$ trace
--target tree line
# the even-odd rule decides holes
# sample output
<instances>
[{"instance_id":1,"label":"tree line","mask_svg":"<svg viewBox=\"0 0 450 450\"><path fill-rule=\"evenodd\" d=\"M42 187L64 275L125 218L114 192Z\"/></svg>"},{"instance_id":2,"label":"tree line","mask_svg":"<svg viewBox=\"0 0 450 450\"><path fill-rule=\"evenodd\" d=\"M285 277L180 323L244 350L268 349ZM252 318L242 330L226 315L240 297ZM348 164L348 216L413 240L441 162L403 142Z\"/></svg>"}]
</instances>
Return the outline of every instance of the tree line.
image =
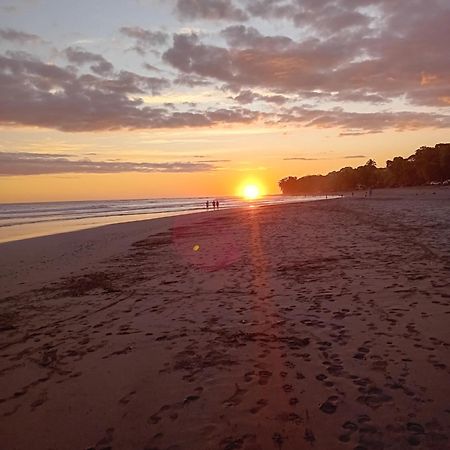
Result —
<instances>
[{"instance_id":1,"label":"tree line","mask_svg":"<svg viewBox=\"0 0 450 450\"><path fill-rule=\"evenodd\" d=\"M284 195L291 195L349 191L360 189L392 187L414 186L437 182L443 182L450 179L450 143L442 143L431 147L422 146L407 158L398 156L386 162L386 167L378 168L375 160L369 159L366 164L355 168L347 167L331 172L326 175L310 175L298 178L291 176L279 180L279 187Z\"/></svg>"}]
</instances>

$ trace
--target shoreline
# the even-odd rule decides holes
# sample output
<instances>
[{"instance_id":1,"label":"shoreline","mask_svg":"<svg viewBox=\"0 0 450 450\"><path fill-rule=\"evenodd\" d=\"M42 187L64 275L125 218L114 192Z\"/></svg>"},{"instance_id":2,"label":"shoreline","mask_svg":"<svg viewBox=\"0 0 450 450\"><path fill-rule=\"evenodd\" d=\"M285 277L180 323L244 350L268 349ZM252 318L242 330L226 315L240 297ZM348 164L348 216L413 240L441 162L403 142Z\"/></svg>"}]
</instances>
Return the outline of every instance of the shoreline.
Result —
<instances>
[{"instance_id":1,"label":"shoreline","mask_svg":"<svg viewBox=\"0 0 450 450\"><path fill-rule=\"evenodd\" d=\"M157 210L152 212L150 205L139 205L138 209L147 211L138 213L129 213L136 209L136 205L129 205L129 210L127 211L117 205L114 208L114 203L123 204L125 201L111 201L110 210L104 211L102 215L97 215L97 209L91 210L87 209L83 212L78 212L79 217L68 215L64 217L64 210L58 211L49 210L45 220L40 216L34 216L34 221L29 220L31 216L23 216L22 222L10 224L7 223L10 218L0 219L0 245L3 243L87 229L108 225L138 221L151 220L168 217L206 212L212 212L212 208L208 211L204 204L199 204L194 208L190 202L184 205L186 209L170 209L170 204L160 205ZM276 196L265 196L250 202L237 197L231 197L221 198L221 210L243 208L253 205L257 207L296 202L318 201L326 198L326 196L316 195L291 197L280 195ZM63 205L71 205L81 203L96 203L94 202L59 202ZM52 205L55 203L49 202L41 205ZM104 208L106 202L100 202ZM175 201L181 200L176 198L170 200ZM14 215L17 211L8 212ZM160 199L162 202L170 199ZM0 217L3 215L0 210ZM178 204L177 208L182 207ZM34 204L25 204L29 206ZM19 212L23 214L24 210Z\"/></svg>"},{"instance_id":2,"label":"shoreline","mask_svg":"<svg viewBox=\"0 0 450 450\"><path fill-rule=\"evenodd\" d=\"M53 232L25 237L21 237L8 240L0 240L0 250L7 249L8 245L16 242L29 241L33 239L39 239L66 234L74 233L103 228L114 226L126 225L131 223L140 222L146 222L164 220L179 216L216 213L228 211L243 210L252 206L250 205L227 208L222 207L217 211L211 210L209 211L204 209L198 210L175 212L169 215L165 214L159 217L148 217L140 219L127 220L109 223L80 226L74 225L74 229ZM441 190L450 190L449 186L413 186L409 187L387 188L373 189L374 197L376 199L376 193L380 194L384 197L384 193L409 192L429 193ZM334 200L342 198L365 198L363 189L359 191L353 191L357 194L352 197L350 191L335 192L331 194L326 194L331 198L316 198L312 200L303 201L281 202L278 204L263 204L254 206L259 208L264 207L288 205L298 203L306 203L324 200ZM127 215L114 216L129 219ZM323 194L311 197L325 197ZM292 197L286 194L286 198ZM306 198L309 196L300 196Z\"/></svg>"}]
</instances>

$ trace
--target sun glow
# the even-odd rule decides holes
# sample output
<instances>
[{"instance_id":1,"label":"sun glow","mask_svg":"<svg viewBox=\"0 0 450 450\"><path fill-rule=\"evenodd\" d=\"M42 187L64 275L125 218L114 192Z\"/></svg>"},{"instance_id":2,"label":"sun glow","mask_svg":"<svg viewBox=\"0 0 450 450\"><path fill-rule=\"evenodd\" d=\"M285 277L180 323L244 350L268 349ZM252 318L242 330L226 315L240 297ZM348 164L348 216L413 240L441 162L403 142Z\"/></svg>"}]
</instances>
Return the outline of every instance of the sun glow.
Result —
<instances>
[{"instance_id":1,"label":"sun glow","mask_svg":"<svg viewBox=\"0 0 450 450\"><path fill-rule=\"evenodd\" d=\"M243 187L242 191L242 195L245 199L249 200L253 200L258 198L262 195L261 190L259 186L255 184L247 184Z\"/></svg>"}]
</instances>

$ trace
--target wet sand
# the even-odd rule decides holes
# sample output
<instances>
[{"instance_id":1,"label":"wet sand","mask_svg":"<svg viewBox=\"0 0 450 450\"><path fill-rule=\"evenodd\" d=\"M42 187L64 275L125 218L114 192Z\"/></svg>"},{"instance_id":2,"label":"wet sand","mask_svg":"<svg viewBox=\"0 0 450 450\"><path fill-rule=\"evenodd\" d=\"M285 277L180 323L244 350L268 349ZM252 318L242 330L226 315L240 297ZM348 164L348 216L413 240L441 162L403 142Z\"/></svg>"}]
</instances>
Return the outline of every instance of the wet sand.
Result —
<instances>
[{"instance_id":1,"label":"wet sand","mask_svg":"<svg viewBox=\"0 0 450 450\"><path fill-rule=\"evenodd\" d=\"M450 188L444 188L377 190L371 198L356 196L336 200L200 214L112 226L0 245L0 449L44 449L232 450L301 449L450 449Z\"/></svg>"}]
</instances>

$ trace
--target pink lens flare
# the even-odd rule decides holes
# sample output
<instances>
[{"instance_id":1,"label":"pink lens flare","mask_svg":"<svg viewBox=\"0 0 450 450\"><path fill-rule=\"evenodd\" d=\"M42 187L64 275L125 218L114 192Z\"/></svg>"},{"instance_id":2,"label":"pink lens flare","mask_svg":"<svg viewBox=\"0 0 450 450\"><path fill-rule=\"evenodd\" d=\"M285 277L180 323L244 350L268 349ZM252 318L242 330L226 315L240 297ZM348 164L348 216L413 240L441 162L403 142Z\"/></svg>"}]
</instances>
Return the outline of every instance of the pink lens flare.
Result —
<instances>
[{"instance_id":1,"label":"pink lens flare","mask_svg":"<svg viewBox=\"0 0 450 450\"><path fill-rule=\"evenodd\" d=\"M230 230L226 218L222 217L198 217L186 215L174 218L172 228L172 241L176 252L186 263L205 271L216 271L227 267L232 264L240 258L240 252L234 236Z\"/></svg>"}]
</instances>

